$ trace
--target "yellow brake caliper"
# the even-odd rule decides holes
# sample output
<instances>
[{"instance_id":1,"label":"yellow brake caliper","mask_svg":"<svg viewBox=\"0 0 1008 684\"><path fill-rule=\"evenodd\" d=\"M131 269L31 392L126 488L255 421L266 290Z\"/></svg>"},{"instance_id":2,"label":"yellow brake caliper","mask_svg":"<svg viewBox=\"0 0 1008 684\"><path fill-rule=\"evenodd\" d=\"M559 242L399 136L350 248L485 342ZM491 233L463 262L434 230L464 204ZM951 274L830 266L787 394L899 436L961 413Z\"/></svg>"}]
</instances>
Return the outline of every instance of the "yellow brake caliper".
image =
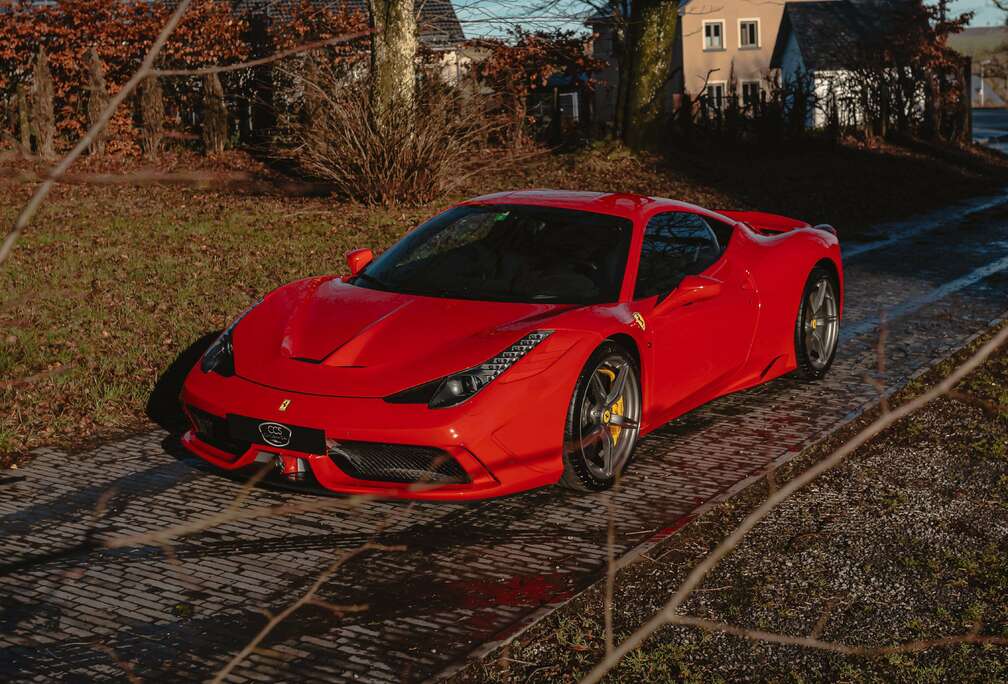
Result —
<instances>
[{"instance_id":1,"label":"yellow brake caliper","mask_svg":"<svg viewBox=\"0 0 1008 684\"><path fill-rule=\"evenodd\" d=\"M606 413L610 412L615 415L624 416L624 396L621 394L620 396L612 406L605 409ZM614 446L617 444L619 435L621 431L621 427L617 425L610 425L609 428L612 441ZM611 383L615 381L616 375L614 371L604 368L599 368L598 372L606 375Z\"/></svg>"}]
</instances>

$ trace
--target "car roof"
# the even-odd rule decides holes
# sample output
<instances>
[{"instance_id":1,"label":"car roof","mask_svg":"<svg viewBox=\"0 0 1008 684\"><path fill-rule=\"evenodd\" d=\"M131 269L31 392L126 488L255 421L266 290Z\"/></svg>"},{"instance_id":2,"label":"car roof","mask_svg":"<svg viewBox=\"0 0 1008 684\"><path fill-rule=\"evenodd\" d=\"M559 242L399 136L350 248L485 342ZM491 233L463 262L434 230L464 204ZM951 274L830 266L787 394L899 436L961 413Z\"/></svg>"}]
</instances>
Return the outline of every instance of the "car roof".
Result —
<instances>
[{"instance_id":1,"label":"car roof","mask_svg":"<svg viewBox=\"0 0 1008 684\"><path fill-rule=\"evenodd\" d=\"M578 210L615 215L633 220L645 212L653 210L672 209L706 212L708 211L698 206L665 198L647 196L631 193L610 193L539 189L534 190L506 191L481 196L459 203L465 205L496 204L521 204Z\"/></svg>"}]
</instances>

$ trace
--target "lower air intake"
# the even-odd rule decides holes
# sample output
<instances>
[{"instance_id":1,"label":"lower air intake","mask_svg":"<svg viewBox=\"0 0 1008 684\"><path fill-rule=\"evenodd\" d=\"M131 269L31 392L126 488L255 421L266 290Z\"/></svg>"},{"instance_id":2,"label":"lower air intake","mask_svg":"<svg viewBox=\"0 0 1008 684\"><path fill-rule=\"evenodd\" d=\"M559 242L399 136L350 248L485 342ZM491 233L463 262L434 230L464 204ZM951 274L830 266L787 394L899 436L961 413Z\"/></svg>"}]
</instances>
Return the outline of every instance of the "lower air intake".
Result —
<instances>
[{"instance_id":1,"label":"lower air intake","mask_svg":"<svg viewBox=\"0 0 1008 684\"><path fill-rule=\"evenodd\" d=\"M200 440L218 449L231 454L237 457L245 453L252 446L249 441L236 440L232 438L226 420L190 405L187 410L192 420L195 433Z\"/></svg>"},{"instance_id":2,"label":"lower air intake","mask_svg":"<svg viewBox=\"0 0 1008 684\"><path fill-rule=\"evenodd\" d=\"M363 442L339 442L329 441L328 455L345 473L357 479L375 481L410 483L455 484L466 483L470 481L465 471L458 462L445 451L430 447Z\"/></svg>"}]
</instances>

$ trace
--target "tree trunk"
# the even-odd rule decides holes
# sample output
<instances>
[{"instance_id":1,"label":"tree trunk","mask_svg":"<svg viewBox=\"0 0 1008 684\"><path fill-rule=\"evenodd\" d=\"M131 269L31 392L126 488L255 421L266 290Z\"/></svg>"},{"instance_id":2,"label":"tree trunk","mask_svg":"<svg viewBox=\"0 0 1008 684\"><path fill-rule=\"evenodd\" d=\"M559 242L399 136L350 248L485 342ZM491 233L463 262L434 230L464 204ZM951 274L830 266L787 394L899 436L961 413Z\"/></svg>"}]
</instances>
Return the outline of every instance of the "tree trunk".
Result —
<instances>
[{"instance_id":1,"label":"tree trunk","mask_svg":"<svg viewBox=\"0 0 1008 684\"><path fill-rule=\"evenodd\" d=\"M94 127L108 103L109 99L105 78L104 68L95 49L93 47L88 50L87 56L88 64L88 91L87 110L89 127ZM101 130L95 137L90 149L90 154L100 156L104 155L107 136L107 127Z\"/></svg>"},{"instance_id":2,"label":"tree trunk","mask_svg":"<svg viewBox=\"0 0 1008 684\"><path fill-rule=\"evenodd\" d=\"M251 142L260 145L268 144L277 126L276 108L274 101L275 88L274 73L274 64L270 62L253 68L250 72L251 78L245 89L249 98L250 116L248 137ZM249 37L250 57L254 59L263 58L273 54L276 50L270 31L271 17L264 11L257 11L249 17Z\"/></svg>"},{"instance_id":3,"label":"tree trunk","mask_svg":"<svg viewBox=\"0 0 1008 684\"><path fill-rule=\"evenodd\" d=\"M19 83L16 91L17 105L17 116L18 138L20 147L23 154L27 155L31 155L31 132L30 113L27 89L23 83Z\"/></svg>"},{"instance_id":4,"label":"tree trunk","mask_svg":"<svg viewBox=\"0 0 1008 684\"><path fill-rule=\"evenodd\" d=\"M323 105L322 89L319 66L313 54L308 53L305 58L303 69L302 83L303 93L301 118L303 126L309 140L314 139L314 132L319 124L320 119L323 115Z\"/></svg>"},{"instance_id":5,"label":"tree trunk","mask_svg":"<svg viewBox=\"0 0 1008 684\"><path fill-rule=\"evenodd\" d=\"M513 103L513 123L512 146L516 152L524 146L527 114L527 96L519 93L514 96Z\"/></svg>"},{"instance_id":6,"label":"tree trunk","mask_svg":"<svg viewBox=\"0 0 1008 684\"><path fill-rule=\"evenodd\" d=\"M16 95L12 95L3 99L3 128L4 132L9 132L11 137L11 141L16 143L17 129L17 99Z\"/></svg>"},{"instance_id":7,"label":"tree trunk","mask_svg":"<svg viewBox=\"0 0 1008 684\"><path fill-rule=\"evenodd\" d=\"M674 0L641 0L634 3L628 33L627 51L629 58L627 70L626 106L623 125L623 139L630 147L639 148L654 140L660 135L666 114L663 100L664 90L672 68L678 13L678 2Z\"/></svg>"},{"instance_id":8,"label":"tree trunk","mask_svg":"<svg viewBox=\"0 0 1008 684\"><path fill-rule=\"evenodd\" d=\"M617 80L613 114L612 136L617 139L623 139L623 127L627 103L627 85L629 81L629 68L631 57L631 52L628 46L631 5L630 0L622 0L618 2L614 0L611 4L613 11L612 40L612 55L617 61Z\"/></svg>"},{"instance_id":9,"label":"tree trunk","mask_svg":"<svg viewBox=\"0 0 1008 684\"><path fill-rule=\"evenodd\" d=\"M971 102L971 84L972 60L971 56L965 56L960 64L958 78L959 91L956 134L952 139L962 143L970 143L973 138L973 132Z\"/></svg>"},{"instance_id":10,"label":"tree trunk","mask_svg":"<svg viewBox=\"0 0 1008 684\"><path fill-rule=\"evenodd\" d=\"M377 118L398 106L411 106L415 95L415 61L417 50L417 32L413 0L368 0L371 35L371 107L373 115Z\"/></svg>"},{"instance_id":11,"label":"tree trunk","mask_svg":"<svg viewBox=\"0 0 1008 684\"><path fill-rule=\"evenodd\" d=\"M622 37L620 41L622 48L618 55L618 64L617 87L613 118L613 134L621 140L624 136L624 126L627 109L627 96L630 77L630 68L632 53L628 46L628 29L626 25L616 30L621 32Z\"/></svg>"},{"instance_id":12,"label":"tree trunk","mask_svg":"<svg viewBox=\"0 0 1008 684\"><path fill-rule=\"evenodd\" d=\"M55 157L54 140L55 136L54 95L53 83L47 57L43 48L39 48L33 70L33 84L32 101L33 127L36 138L36 152L42 159L51 159Z\"/></svg>"},{"instance_id":13,"label":"tree trunk","mask_svg":"<svg viewBox=\"0 0 1008 684\"><path fill-rule=\"evenodd\" d=\"M228 115L222 86L216 72L204 76L203 111L203 124L202 128L204 148L208 154L218 154L223 152L227 140L228 128Z\"/></svg>"},{"instance_id":14,"label":"tree trunk","mask_svg":"<svg viewBox=\"0 0 1008 684\"><path fill-rule=\"evenodd\" d=\"M163 136L165 115L163 93L159 79L154 76L147 76L140 84L141 143L145 156L149 159L155 159L159 153Z\"/></svg>"}]
</instances>

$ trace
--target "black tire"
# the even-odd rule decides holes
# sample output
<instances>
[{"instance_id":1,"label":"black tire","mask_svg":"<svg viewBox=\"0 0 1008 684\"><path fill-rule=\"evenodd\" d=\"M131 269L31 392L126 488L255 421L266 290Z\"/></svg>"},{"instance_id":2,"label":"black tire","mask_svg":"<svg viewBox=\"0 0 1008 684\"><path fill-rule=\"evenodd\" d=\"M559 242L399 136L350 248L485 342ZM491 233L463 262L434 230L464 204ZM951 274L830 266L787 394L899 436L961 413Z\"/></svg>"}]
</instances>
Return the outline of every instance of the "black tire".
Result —
<instances>
[{"instance_id":1,"label":"black tire","mask_svg":"<svg viewBox=\"0 0 1008 684\"><path fill-rule=\"evenodd\" d=\"M829 268L819 265L812 270L805 284L795 324L794 341L797 364L796 376L812 382L821 379L829 370L833 363L838 348L840 291L836 276ZM809 299L825 284L827 289L822 303L827 309L832 305L832 314L819 317L811 309L813 302ZM827 325L833 325L827 333L821 334ZM817 322L824 321L823 328L817 328ZM832 301L825 301L827 296Z\"/></svg>"},{"instance_id":2,"label":"black tire","mask_svg":"<svg viewBox=\"0 0 1008 684\"><path fill-rule=\"evenodd\" d=\"M565 422L563 454L564 471L558 484L567 488L584 492L602 491L611 487L631 461L639 433L641 410L640 372L636 359L623 346L608 340L592 353L577 380ZM603 394L611 395L618 391L618 400L614 403L607 403L601 398ZM584 431L588 428L597 437L591 441ZM626 371L622 384L618 385L624 367ZM602 378L612 378L608 387Z\"/></svg>"}]
</instances>

